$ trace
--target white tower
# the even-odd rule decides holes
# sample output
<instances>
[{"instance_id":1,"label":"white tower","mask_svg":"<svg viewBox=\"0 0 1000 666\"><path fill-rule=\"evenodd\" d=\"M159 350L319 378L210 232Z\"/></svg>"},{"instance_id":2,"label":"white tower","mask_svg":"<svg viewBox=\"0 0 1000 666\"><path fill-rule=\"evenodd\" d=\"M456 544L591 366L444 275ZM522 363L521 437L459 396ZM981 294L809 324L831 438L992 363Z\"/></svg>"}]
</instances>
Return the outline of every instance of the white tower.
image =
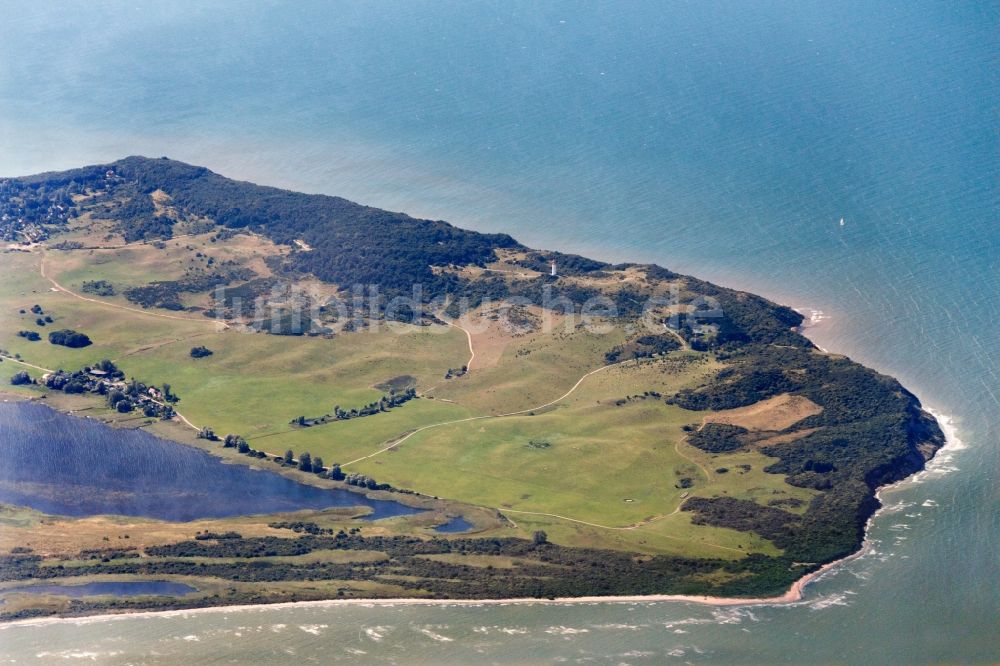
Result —
<instances>
[{"instance_id":1,"label":"white tower","mask_svg":"<svg viewBox=\"0 0 1000 666\"><path fill-rule=\"evenodd\" d=\"M555 276L557 275L556 266L556 261L552 259L551 264L550 276Z\"/></svg>"}]
</instances>

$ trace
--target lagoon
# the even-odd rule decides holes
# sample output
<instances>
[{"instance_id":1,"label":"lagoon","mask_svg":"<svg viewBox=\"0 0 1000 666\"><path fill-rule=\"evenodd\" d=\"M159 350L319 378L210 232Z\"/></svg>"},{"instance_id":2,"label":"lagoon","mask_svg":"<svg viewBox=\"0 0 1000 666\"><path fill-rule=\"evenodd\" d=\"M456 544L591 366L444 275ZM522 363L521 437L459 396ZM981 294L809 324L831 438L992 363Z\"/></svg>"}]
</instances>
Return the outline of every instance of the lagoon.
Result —
<instances>
[{"instance_id":1,"label":"lagoon","mask_svg":"<svg viewBox=\"0 0 1000 666\"><path fill-rule=\"evenodd\" d=\"M461 516L457 516L447 521L447 522L436 527L434 531L440 533L462 533L471 529L475 526Z\"/></svg>"},{"instance_id":2,"label":"lagoon","mask_svg":"<svg viewBox=\"0 0 1000 666\"><path fill-rule=\"evenodd\" d=\"M160 438L140 430L116 429L95 420L66 415L35 402L0 403L0 455L5 463L0 469L0 502L29 507L43 513L77 517L108 514L181 521L343 507L371 509L364 519L372 520L411 514L423 511L394 501L369 499L362 494L340 489L326 489L300 483L276 473L239 464L228 464L204 451Z\"/></svg>"}]
</instances>

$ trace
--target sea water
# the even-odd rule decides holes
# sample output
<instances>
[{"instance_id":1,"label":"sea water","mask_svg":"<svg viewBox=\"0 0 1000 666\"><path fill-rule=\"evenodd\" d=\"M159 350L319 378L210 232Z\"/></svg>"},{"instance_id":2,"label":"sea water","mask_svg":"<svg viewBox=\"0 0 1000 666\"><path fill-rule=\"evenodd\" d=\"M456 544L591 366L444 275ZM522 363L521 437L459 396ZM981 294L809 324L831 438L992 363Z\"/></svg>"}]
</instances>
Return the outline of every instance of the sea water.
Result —
<instances>
[{"instance_id":1,"label":"sea water","mask_svg":"<svg viewBox=\"0 0 1000 666\"><path fill-rule=\"evenodd\" d=\"M950 444L925 473L881 494L886 507L872 523L867 551L808 586L802 604L722 608L672 603L412 607L304 606L11 626L0 629L0 651L22 663L78 655L109 663L272 663L276 661L487 662L519 661L828 663L989 662L1000 659L1000 514L998 422L1000 219L1000 11L994 3L757 2L488 2L434 2L239 3L111 3L47 6L26 2L3 3L4 37L0 42L0 174L15 175L115 159L127 154L168 155L235 177L349 198L482 230L510 232L522 242L618 261L649 261L772 297L811 314L814 341L900 378L949 426Z\"/></svg>"}]
</instances>

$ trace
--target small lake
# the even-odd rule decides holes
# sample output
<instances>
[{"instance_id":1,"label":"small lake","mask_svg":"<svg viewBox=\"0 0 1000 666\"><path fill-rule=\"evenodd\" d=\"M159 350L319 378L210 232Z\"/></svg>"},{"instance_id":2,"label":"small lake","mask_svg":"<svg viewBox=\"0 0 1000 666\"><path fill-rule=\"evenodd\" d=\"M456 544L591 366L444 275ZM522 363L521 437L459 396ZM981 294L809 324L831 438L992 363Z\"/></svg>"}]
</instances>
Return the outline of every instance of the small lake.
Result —
<instances>
[{"instance_id":1,"label":"small lake","mask_svg":"<svg viewBox=\"0 0 1000 666\"><path fill-rule=\"evenodd\" d=\"M35 585L12 588L2 591L2 594L21 593L44 595L56 595L76 598L94 596L141 596L145 595L166 596L182 596L196 592L196 588L180 583L164 581L128 581L126 582L96 582L70 585L50 584Z\"/></svg>"},{"instance_id":2,"label":"small lake","mask_svg":"<svg viewBox=\"0 0 1000 666\"><path fill-rule=\"evenodd\" d=\"M373 511L364 518L371 520L418 513L423 511L394 501L374 500L348 490L319 488L294 481L274 472L256 469L240 464L228 464L199 449L162 439L143 431L116 429L95 420L69 416L34 402L0 403L0 502L30 507L43 513L76 517L109 514L179 521L342 507L368 507Z\"/></svg>"},{"instance_id":3,"label":"small lake","mask_svg":"<svg viewBox=\"0 0 1000 666\"><path fill-rule=\"evenodd\" d=\"M435 527L435 532L444 533L460 533L465 532L473 528L473 524L464 519L462 516L457 516L445 523Z\"/></svg>"}]
</instances>

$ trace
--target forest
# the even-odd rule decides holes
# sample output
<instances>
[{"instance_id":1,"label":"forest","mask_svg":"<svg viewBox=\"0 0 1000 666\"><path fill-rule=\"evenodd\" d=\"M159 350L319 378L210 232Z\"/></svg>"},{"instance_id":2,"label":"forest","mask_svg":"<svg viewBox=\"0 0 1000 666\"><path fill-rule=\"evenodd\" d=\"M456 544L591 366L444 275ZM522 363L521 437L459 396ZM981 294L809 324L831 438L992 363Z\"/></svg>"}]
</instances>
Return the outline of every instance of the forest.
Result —
<instances>
[{"instance_id":1,"label":"forest","mask_svg":"<svg viewBox=\"0 0 1000 666\"><path fill-rule=\"evenodd\" d=\"M93 194L87 209L116 221L127 241L171 237L174 222L184 219L210 219L230 232L248 228L292 249L283 259L272 262L271 267L290 279L309 274L347 289L354 285L368 285L379 292L378 309L395 296L412 297L414 285L420 285L419 299L425 303L438 298L467 299L473 308L485 299L517 297L540 306L578 311L586 300L609 295L618 318L639 316L645 294L626 286L609 293L562 279L558 276L603 276L607 270L628 268L633 264L615 266L576 255L530 250L506 234L487 234L461 229L441 220L424 220L351 202L339 197L305 194L228 179L206 169L163 158L134 157L103 165L6 181L8 189L66 202L70 193L87 191ZM650 280L683 279L692 296L716 297L722 307L710 321L720 329L711 346L763 342L810 346L807 341L790 330L802 322L801 314L755 295L723 288L655 266L643 266ZM206 291L240 275L202 275L181 281L156 283L126 291L126 297L144 306L181 307L179 294L191 291ZM524 254L516 265L542 273L544 279L510 283L498 278L471 279L434 267L483 266L496 258L496 250L518 250ZM219 307L226 311L235 297L248 304L273 282L265 280L249 284L243 295L237 286ZM149 195L157 190L168 194L179 220L156 214ZM550 260L557 263L558 277L548 276ZM308 332L309 326L294 328L293 335ZM80 214L80 204L66 214Z\"/></svg>"},{"instance_id":2,"label":"forest","mask_svg":"<svg viewBox=\"0 0 1000 666\"><path fill-rule=\"evenodd\" d=\"M804 431L801 437L785 443L760 446L761 453L780 459L764 471L783 475L790 485L823 491L814 498L801 518L787 520L789 527L778 543L795 561L826 562L847 555L860 547L865 522L878 506L874 494L879 486L902 479L922 469L925 460L919 448L923 444L943 445L944 436L935 420L921 410L919 401L895 380L844 358L823 354L804 346L745 344L723 355L729 366L700 387L683 390L665 400L689 410L719 410L747 406L784 393L804 396L823 408L822 413L799 420L787 432ZM696 522L760 533L748 514L761 511L760 519L774 520L774 510L765 515L760 505L721 498L687 499L682 510L695 512ZM746 443L744 428L711 423L688 437L689 443L709 452L733 451Z\"/></svg>"}]
</instances>

